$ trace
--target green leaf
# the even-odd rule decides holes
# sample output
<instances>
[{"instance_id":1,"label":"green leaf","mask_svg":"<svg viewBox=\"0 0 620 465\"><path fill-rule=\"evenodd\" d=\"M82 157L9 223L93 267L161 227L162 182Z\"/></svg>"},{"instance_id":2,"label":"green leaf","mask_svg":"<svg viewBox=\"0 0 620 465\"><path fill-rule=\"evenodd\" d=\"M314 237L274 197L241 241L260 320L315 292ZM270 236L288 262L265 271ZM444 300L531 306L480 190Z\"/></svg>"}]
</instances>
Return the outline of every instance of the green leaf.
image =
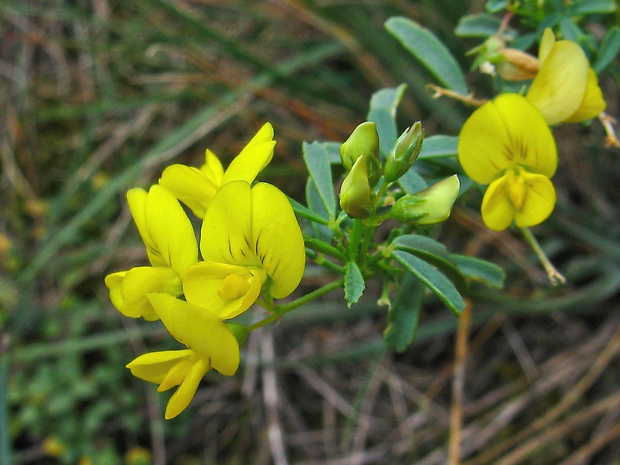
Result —
<instances>
[{"instance_id":1,"label":"green leaf","mask_svg":"<svg viewBox=\"0 0 620 465\"><path fill-rule=\"evenodd\" d=\"M397 249L405 251L420 258L438 268L444 273L459 287L465 287L465 282L463 277L457 266L453 261L449 253L443 244L429 237L420 235L408 234L396 238L392 243Z\"/></svg>"},{"instance_id":2,"label":"green leaf","mask_svg":"<svg viewBox=\"0 0 620 465\"><path fill-rule=\"evenodd\" d=\"M420 174L416 171L415 167L411 167L405 174L399 178L397 182L403 189L407 193L415 193L420 191L426 188L427 184Z\"/></svg>"},{"instance_id":3,"label":"green leaf","mask_svg":"<svg viewBox=\"0 0 620 465\"><path fill-rule=\"evenodd\" d=\"M296 215L307 219L314 222L324 225L328 225L329 221L308 208L302 204L289 197L289 201L291 204Z\"/></svg>"},{"instance_id":4,"label":"green leaf","mask_svg":"<svg viewBox=\"0 0 620 465\"><path fill-rule=\"evenodd\" d=\"M302 146L304 160L308 169L310 176L314 181L317 191L324 206L330 218L334 218L336 201L333 189L331 166L328 154L324 147L318 142L309 143L304 142Z\"/></svg>"},{"instance_id":5,"label":"green leaf","mask_svg":"<svg viewBox=\"0 0 620 465\"><path fill-rule=\"evenodd\" d=\"M478 281L495 288L503 288L505 277L505 271L499 266L487 261L478 258L455 254L451 254L450 257L455 263L461 273L468 278Z\"/></svg>"},{"instance_id":6,"label":"green leaf","mask_svg":"<svg viewBox=\"0 0 620 465\"><path fill-rule=\"evenodd\" d=\"M501 18L484 13L480 14L472 15L467 15L461 18L455 30L455 34L460 37L482 37L486 38L496 34L501 24ZM504 32L504 35L510 38L514 38L516 34L514 30L508 29Z\"/></svg>"},{"instance_id":7,"label":"green leaf","mask_svg":"<svg viewBox=\"0 0 620 465\"><path fill-rule=\"evenodd\" d=\"M431 32L408 18L400 17L392 17L385 22L385 28L411 53L422 62L431 73L445 86L449 89L464 95L469 93L465 79L460 67L453 56L443 43Z\"/></svg>"},{"instance_id":8,"label":"green leaf","mask_svg":"<svg viewBox=\"0 0 620 465\"><path fill-rule=\"evenodd\" d=\"M589 14L603 14L615 12L617 8L616 3L612 0L583 0L574 2L568 6L566 12L567 16Z\"/></svg>"},{"instance_id":9,"label":"green leaf","mask_svg":"<svg viewBox=\"0 0 620 465\"><path fill-rule=\"evenodd\" d=\"M618 26L614 26L607 31L600 45L596 59L592 66L593 70L598 74L603 70L614 60L620 49L620 29Z\"/></svg>"},{"instance_id":10,"label":"green leaf","mask_svg":"<svg viewBox=\"0 0 620 465\"><path fill-rule=\"evenodd\" d=\"M418 159L427 159L449 157L458 155L458 136L437 135L426 138L424 140L420 154Z\"/></svg>"},{"instance_id":11,"label":"green leaf","mask_svg":"<svg viewBox=\"0 0 620 465\"><path fill-rule=\"evenodd\" d=\"M421 281L417 279L412 273L406 273L402 281L398 295L388 311L388 324L384 332L383 337L387 346L398 352L402 352L413 342L418 324L419 316L425 288Z\"/></svg>"},{"instance_id":12,"label":"green leaf","mask_svg":"<svg viewBox=\"0 0 620 465\"><path fill-rule=\"evenodd\" d=\"M459 292L448 278L427 262L411 254L401 250L395 250L391 255L394 259L404 267L406 271L410 272L435 294L454 313L458 315L465 307L465 303Z\"/></svg>"},{"instance_id":13,"label":"green leaf","mask_svg":"<svg viewBox=\"0 0 620 465\"><path fill-rule=\"evenodd\" d=\"M348 307L359 301L365 288L365 282L361 272L358 266L355 262L351 261L346 263L344 285L345 297Z\"/></svg>"},{"instance_id":14,"label":"green leaf","mask_svg":"<svg viewBox=\"0 0 620 465\"><path fill-rule=\"evenodd\" d=\"M488 0L485 6L485 9L490 13L497 13L507 8L507 0Z\"/></svg>"},{"instance_id":15,"label":"green leaf","mask_svg":"<svg viewBox=\"0 0 620 465\"><path fill-rule=\"evenodd\" d=\"M386 158L395 144L398 137L398 132L395 119L397 107L407 87L406 84L402 84L395 88L388 88L382 89L374 93L371 98L369 111L367 117L368 121L373 121L376 125L380 143L380 152Z\"/></svg>"},{"instance_id":16,"label":"green leaf","mask_svg":"<svg viewBox=\"0 0 620 465\"><path fill-rule=\"evenodd\" d=\"M583 31L569 18L563 18L560 23L560 31L563 38L578 43L580 42L580 38L585 35Z\"/></svg>"},{"instance_id":17,"label":"green leaf","mask_svg":"<svg viewBox=\"0 0 620 465\"><path fill-rule=\"evenodd\" d=\"M317 222L312 222L312 227L314 231L314 236L328 242L330 242L333 236L333 231L327 226L330 220L330 216L321 198L313 178L309 177L306 184L306 200L311 211L318 216L324 219L325 223Z\"/></svg>"}]
</instances>

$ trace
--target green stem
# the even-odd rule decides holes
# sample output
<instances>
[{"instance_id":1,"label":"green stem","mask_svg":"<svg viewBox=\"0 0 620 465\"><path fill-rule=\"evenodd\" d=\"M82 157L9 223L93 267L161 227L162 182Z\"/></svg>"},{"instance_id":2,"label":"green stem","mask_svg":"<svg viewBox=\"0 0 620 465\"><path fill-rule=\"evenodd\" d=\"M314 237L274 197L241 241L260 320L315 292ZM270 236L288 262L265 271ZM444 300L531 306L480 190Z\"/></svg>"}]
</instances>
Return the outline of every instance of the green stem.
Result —
<instances>
[{"instance_id":1,"label":"green stem","mask_svg":"<svg viewBox=\"0 0 620 465\"><path fill-rule=\"evenodd\" d=\"M545 253L537 240L530 230L529 228L519 228L524 238L533 250L546 272L552 285L555 286L566 283L566 279L555 267L551 262Z\"/></svg>"},{"instance_id":2,"label":"green stem","mask_svg":"<svg viewBox=\"0 0 620 465\"><path fill-rule=\"evenodd\" d=\"M306 304L330 292L343 286L344 278L341 278L328 284L295 300L280 306L276 306L274 314L263 320L247 327L248 333L279 319L282 315Z\"/></svg>"},{"instance_id":3,"label":"green stem","mask_svg":"<svg viewBox=\"0 0 620 465\"><path fill-rule=\"evenodd\" d=\"M360 219L353 219L353 226L349 238L349 259L352 261L357 261L359 247L365 227Z\"/></svg>"}]
</instances>

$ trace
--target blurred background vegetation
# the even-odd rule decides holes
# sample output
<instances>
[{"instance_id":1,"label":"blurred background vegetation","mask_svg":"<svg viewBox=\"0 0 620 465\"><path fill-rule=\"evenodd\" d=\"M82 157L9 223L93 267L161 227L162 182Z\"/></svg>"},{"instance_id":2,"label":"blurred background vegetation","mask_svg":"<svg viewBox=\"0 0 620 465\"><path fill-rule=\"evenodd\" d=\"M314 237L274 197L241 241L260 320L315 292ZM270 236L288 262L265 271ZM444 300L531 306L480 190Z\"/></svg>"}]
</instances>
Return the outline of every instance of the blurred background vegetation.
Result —
<instances>
[{"instance_id":1,"label":"blurred background vegetation","mask_svg":"<svg viewBox=\"0 0 620 465\"><path fill-rule=\"evenodd\" d=\"M253 333L244 352L243 366L234 378L207 375L191 407L175 420L164 422L162 407L168 396L130 375L124 365L146 349L171 347L161 325L125 319L110 305L103 282L104 274L146 262L144 249L123 199L129 187L150 185L171 161L198 165L208 146L227 163L265 120L274 125L278 142L273 163L260 176L301 201L306 174L301 157L301 141L342 141L366 117L369 98L378 88L409 84L399 111L401 129L421 119L427 134L456 134L472 110L448 100L433 100L425 85L433 80L382 27L388 17L399 14L417 20L443 40L467 70L471 63L465 52L474 45L452 33L462 15L483 11L485 1L421 0L270 0L1 0L0 103L2 110L0 208L0 464L119 464L448 464L450 438L460 433L464 464L619 464L620 450L620 220L620 152L605 147L601 125L565 125L555 130L562 161L555 183L560 197L554 216L536 231L547 252L570 281L564 288L550 289L536 259L517 234L491 232L482 226L475 200L457 208L440 234L450 250L487 258L505 267L509 277L504 292L479 291L472 305L470 344L454 356L458 321L434 301L429 302L414 345L401 355L387 352L382 340L386 310L376 307L377 290L370 290L361 303L347 310L340 293L288 316L279 325ZM600 78L610 114L618 116L620 67L615 61ZM619 16L590 17L589 30L600 38ZM322 271L311 266L299 292L328 280ZM484 98L488 79L478 74L469 83ZM456 430L449 425L460 415L465 427Z\"/></svg>"}]
</instances>

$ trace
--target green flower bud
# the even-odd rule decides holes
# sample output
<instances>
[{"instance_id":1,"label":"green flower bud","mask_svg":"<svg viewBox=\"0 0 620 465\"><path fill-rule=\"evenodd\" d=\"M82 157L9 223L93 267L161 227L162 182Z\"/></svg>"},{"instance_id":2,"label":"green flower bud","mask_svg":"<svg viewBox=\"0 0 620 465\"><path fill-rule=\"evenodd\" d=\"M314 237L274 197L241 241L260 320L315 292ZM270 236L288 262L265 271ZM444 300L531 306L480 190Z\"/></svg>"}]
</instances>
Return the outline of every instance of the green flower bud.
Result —
<instances>
[{"instance_id":1,"label":"green flower bud","mask_svg":"<svg viewBox=\"0 0 620 465\"><path fill-rule=\"evenodd\" d=\"M368 172L368 165L367 160L373 157L361 156L356 160L347 176L345 178L341 186L340 193L340 206L346 212L349 217L358 219L367 218L372 213L374 206L374 199L375 195L369 183Z\"/></svg>"},{"instance_id":2,"label":"green flower bud","mask_svg":"<svg viewBox=\"0 0 620 465\"><path fill-rule=\"evenodd\" d=\"M450 215L451 210L459 192L460 184L457 175L453 175L438 182L424 190L414 194L408 194L400 198L393 206L391 212L392 217L402 222L418 225L432 225L446 220Z\"/></svg>"},{"instance_id":3,"label":"green flower bud","mask_svg":"<svg viewBox=\"0 0 620 465\"><path fill-rule=\"evenodd\" d=\"M406 173L411 167L417 158L419 156L424 138L424 132L420 122L417 122L404 132L399 138L387 158L385 166L385 178L386 182L392 182L398 179Z\"/></svg>"},{"instance_id":4,"label":"green flower bud","mask_svg":"<svg viewBox=\"0 0 620 465\"><path fill-rule=\"evenodd\" d=\"M237 340L240 348L244 345L247 339L248 332L246 327L236 323L227 322L226 324L233 334Z\"/></svg>"},{"instance_id":5,"label":"green flower bud","mask_svg":"<svg viewBox=\"0 0 620 465\"><path fill-rule=\"evenodd\" d=\"M342 163L347 171L351 170L356 160L361 156L365 155L376 159L376 163L380 170L379 153L379 140L375 122L364 122L356 127L350 136L340 147L340 151Z\"/></svg>"}]
</instances>

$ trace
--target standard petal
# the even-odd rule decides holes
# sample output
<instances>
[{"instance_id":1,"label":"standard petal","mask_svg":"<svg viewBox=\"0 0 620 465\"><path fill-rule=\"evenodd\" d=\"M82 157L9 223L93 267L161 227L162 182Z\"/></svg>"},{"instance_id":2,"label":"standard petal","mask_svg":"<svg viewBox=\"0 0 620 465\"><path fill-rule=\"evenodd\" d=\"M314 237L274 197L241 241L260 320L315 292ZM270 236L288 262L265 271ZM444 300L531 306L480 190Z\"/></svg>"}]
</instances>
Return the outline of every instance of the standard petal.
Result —
<instances>
[{"instance_id":1,"label":"standard petal","mask_svg":"<svg viewBox=\"0 0 620 465\"><path fill-rule=\"evenodd\" d=\"M165 418L170 419L175 417L187 407L193 398L200 382L203 377L210 369L209 365L203 360L197 360L191 367L185 378L178 388L169 400L165 412Z\"/></svg>"},{"instance_id":2,"label":"standard petal","mask_svg":"<svg viewBox=\"0 0 620 465\"><path fill-rule=\"evenodd\" d=\"M581 47L572 41L563 40L555 43L542 63L538 74L533 81L526 95L529 100L540 110L548 124L552 125L562 122L571 116L579 107L585 94L589 67L588 61Z\"/></svg>"},{"instance_id":3,"label":"standard petal","mask_svg":"<svg viewBox=\"0 0 620 465\"><path fill-rule=\"evenodd\" d=\"M189 207L197 217L203 218L206 211L219 185L219 179L217 184L211 179L200 169L179 164L175 164L165 168L159 180L159 184L163 186L167 189L180 201Z\"/></svg>"},{"instance_id":4,"label":"standard petal","mask_svg":"<svg viewBox=\"0 0 620 465\"><path fill-rule=\"evenodd\" d=\"M538 58L540 63L544 62L547 58L556 41L555 36L553 32L550 28L546 28L543 34L539 48Z\"/></svg>"},{"instance_id":5,"label":"standard petal","mask_svg":"<svg viewBox=\"0 0 620 465\"><path fill-rule=\"evenodd\" d=\"M188 349L176 350L152 352L141 355L126 365L134 376L149 382L160 384L166 377L170 369L174 367L176 364L185 360L190 360L193 355L192 351Z\"/></svg>"},{"instance_id":6,"label":"standard petal","mask_svg":"<svg viewBox=\"0 0 620 465\"><path fill-rule=\"evenodd\" d=\"M538 174L523 172L520 176L527 188L524 202L520 209L515 212L515 224L520 227L530 227L539 224L548 218L554 208L556 201L556 191L551 181L545 176Z\"/></svg>"},{"instance_id":7,"label":"standard petal","mask_svg":"<svg viewBox=\"0 0 620 465\"><path fill-rule=\"evenodd\" d=\"M245 311L255 302L259 295L262 284L260 277L252 275L252 268L213 262L202 261L189 268L183 279L184 293L187 301L200 307L206 308L221 319L233 318ZM242 290L234 295L222 295L232 293L223 291L227 277L230 282L230 277L236 277L244 285Z\"/></svg>"},{"instance_id":8,"label":"standard petal","mask_svg":"<svg viewBox=\"0 0 620 465\"><path fill-rule=\"evenodd\" d=\"M149 191L146 204L146 221L148 229L158 252L165 264L182 276L188 267L196 262L198 257L198 248L192 224L177 200L165 187L158 185L153 185Z\"/></svg>"},{"instance_id":9,"label":"standard petal","mask_svg":"<svg viewBox=\"0 0 620 465\"><path fill-rule=\"evenodd\" d=\"M146 320L151 321L159 319L146 296L150 293L166 293L175 296L181 295L183 291L181 280L177 273L171 269L166 267L134 267L126 273L122 281L120 291L123 301L123 303L119 310L123 315L133 318L138 318L142 317Z\"/></svg>"},{"instance_id":10,"label":"standard petal","mask_svg":"<svg viewBox=\"0 0 620 465\"><path fill-rule=\"evenodd\" d=\"M148 194L144 189L138 188L133 188L128 191L126 195L129 208L140 235L146 247L147 255L152 266L168 266L161 254L151 235L151 232L147 223L146 208Z\"/></svg>"},{"instance_id":11,"label":"standard petal","mask_svg":"<svg viewBox=\"0 0 620 465\"><path fill-rule=\"evenodd\" d=\"M508 176L503 176L490 184L486 191L482 201L481 212L483 221L488 228L497 231L505 230L513 221L515 214L515 209L507 194L507 190Z\"/></svg>"},{"instance_id":12,"label":"standard petal","mask_svg":"<svg viewBox=\"0 0 620 465\"><path fill-rule=\"evenodd\" d=\"M272 281L269 291L274 298L282 298L290 294L299 285L305 269L305 248L302 233L288 198L277 187L264 183L259 183L252 188L252 236L254 240L254 249L260 260L263 270L271 277Z\"/></svg>"},{"instance_id":13,"label":"standard petal","mask_svg":"<svg viewBox=\"0 0 620 465\"><path fill-rule=\"evenodd\" d=\"M256 266L260 265L256 257L253 244L251 222L252 212L250 183L243 181L232 181L224 185L219 189L210 206L203 221L201 232L200 249L204 260L232 264L248 266Z\"/></svg>"},{"instance_id":14,"label":"standard petal","mask_svg":"<svg viewBox=\"0 0 620 465\"><path fill-rule=\"evenodd\" d=\"M588 74L588 79L585 94L579 109L563 122L579 122L594 118L601 114L606 109L606 104L600 87L598 81L598 77L592 68L590 68Z\"/></svg>"},{"instance_id":15,"label":"standard petal","mask_svg":"<svg viewBox=\"0 0 620 465\"><path fill-rule=\"evenodd\" d=\"M230 164L223 175L222 184L235 180L243 180L252 183L260 171L271 161L276 143L273 139L274 133L273 126L269 123L265 123L263 126L239 154Z\"/></svg>"},{"instance_id":16,"label":"standard petal","mask_svg":"<svg viewBox=\"0 0 620 465\"><path fill-rule=\"evenodd\" d=\"M214 314L208 310L175 298L167 294L149 294L148 298L156 312L172 336L184 344L223 375L232 376L238 369L240 358L239 346L236 338L227 326Z\"/></svg>"},{"instance_id":17,"label":"standard petal","mask_svg":"<svg viewBox=\"0 0 620 465\"><path fill-rule=\"evenodd\" d=\"M209 179L213 182L213 184L219 187L221 184L224 171L221 163L219 159L211 150L207 149L205 152L205 163L200 167L200 171Z\"/></svg>"},{"instance_id":18,"label":"standard petal","mask_svg":"<svg viewBox=\"0 0 620 465\"><path fill-rule=\"evenodd\" d=\"M128 271L122 271L107 275L104 281L106 286L109 290L109 296L112 303L117 310L120 310L123 304L123 298L121 292L121 284L123 279L127 272Z\"/></svg>"},{"instance_id":19,"label":"standard petal","mask_svg":"<svg viewBox=\"0 0 620 465\"><path fill-rule=\"evenodd\" d=\"M475 181L484 184L490 184L499 173L511 166L521 164L551 177L557 166L557 150L553 136L541 114L528 100L518 94L502 94L494 100L486 103L475 111L465 123L459 135L458 148L458 158L466 174Z\"/></svg>"}]
</instances>

